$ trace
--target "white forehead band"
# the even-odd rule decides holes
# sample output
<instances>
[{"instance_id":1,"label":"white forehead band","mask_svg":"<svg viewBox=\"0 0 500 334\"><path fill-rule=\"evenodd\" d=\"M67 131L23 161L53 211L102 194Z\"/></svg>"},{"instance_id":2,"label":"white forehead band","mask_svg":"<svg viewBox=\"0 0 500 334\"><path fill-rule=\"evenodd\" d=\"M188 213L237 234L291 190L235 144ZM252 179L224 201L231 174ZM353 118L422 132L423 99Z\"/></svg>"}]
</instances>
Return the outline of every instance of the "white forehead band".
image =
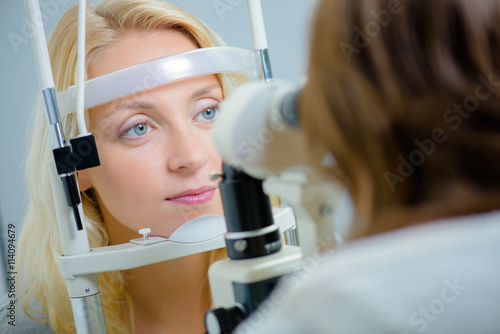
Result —
<instances>
[{"instance_id":1,"label":"white forehead band","mask_svg":"<svg viewBox=\"0 0 500 334\"><path fill-rule=\"evenodd\" d=\"M182 80L205 75L230 72L239 73L249 76L259 76L261 67L258 63L259 59L254 52L244 49L229 47L211 47L198 49L168 56L133 66L86 81L84 85L85 92L84 97L84 108L87 109L133 94L162 85ZM72 86L56 94L60 115L62 116L76 111L76 101L77 91L76 86Z\"/></svg>"}]
</instances>

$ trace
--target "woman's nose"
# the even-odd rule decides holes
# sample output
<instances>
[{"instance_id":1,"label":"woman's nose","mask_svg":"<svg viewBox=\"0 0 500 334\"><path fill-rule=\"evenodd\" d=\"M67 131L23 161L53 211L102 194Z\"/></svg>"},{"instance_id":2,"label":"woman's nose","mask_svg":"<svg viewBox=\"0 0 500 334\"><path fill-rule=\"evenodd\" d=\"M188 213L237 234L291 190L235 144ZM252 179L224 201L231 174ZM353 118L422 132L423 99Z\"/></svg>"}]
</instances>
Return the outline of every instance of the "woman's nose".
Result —
<instances>
[{"instance_id":1,"label":"woman's nose","mask_svg":"<svg viewBox=\"0 0 500 334\"><path fill-rule=\"evenodd\" d=\"M196 136L193 132L188 129L175 129L172 133L169 141L167 150L171 152L168 159L168 168L173 171L192 170L196 170L202 168L208 161L208 152L206 152L205 147L202 140Z\"/></svg>"}]
</instances>

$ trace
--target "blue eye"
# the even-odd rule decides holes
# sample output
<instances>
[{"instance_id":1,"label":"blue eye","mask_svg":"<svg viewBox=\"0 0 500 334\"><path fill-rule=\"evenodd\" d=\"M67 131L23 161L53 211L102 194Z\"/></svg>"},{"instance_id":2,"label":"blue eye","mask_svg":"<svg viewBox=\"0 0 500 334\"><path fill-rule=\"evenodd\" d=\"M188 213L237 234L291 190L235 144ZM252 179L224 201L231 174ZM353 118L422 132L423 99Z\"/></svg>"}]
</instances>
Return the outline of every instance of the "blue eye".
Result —
<instances>
[{"instance_id":1,"label":"blue eye","mask_svg":"<svg viewBox=\"0 0 500 334\"><path fill-rule=\"evenodd\" d=\"M150 127L147 123L143 122L141 122L139 123L134 125L130 128L124 132L124 135L128 137L138 137L143 136L149 131Z\"/></svg>"},{"instance_id":2,"label":"blue eye","mask_svg":"<svg viewBox=\"0 0 500 334\"><path fill-rule=\"evenodd\" d=\"M216 116L218 112L218 110L217 106L212 106L214 107L209 107L207 108L197 115L196 119L202 121L209 121L213 120ZM201 119L200 120L200 115L203 118Z\"/></svg>"}]
</instances>

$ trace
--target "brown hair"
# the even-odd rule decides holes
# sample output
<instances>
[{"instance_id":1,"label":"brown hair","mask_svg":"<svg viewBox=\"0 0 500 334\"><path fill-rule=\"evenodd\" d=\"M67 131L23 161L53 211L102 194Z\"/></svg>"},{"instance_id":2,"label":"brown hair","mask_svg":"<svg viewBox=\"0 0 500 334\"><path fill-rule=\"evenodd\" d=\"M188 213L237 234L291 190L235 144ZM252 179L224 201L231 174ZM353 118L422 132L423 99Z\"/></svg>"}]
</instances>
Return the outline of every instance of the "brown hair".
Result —
<instances>
[{"instance_id":1,"label":"brown hair","mask_svg":"<svg viewBox=\"0 0 500 334\"><path fill-rule=\"evenodd\" d=\"M377 233L412 224L439 218L475 213L500 208L500 25L500 1L440 0L323 0L317 10L313 31L308 79L300 98L300 114L302 125L314 145L324 145L337 159L336 174L349 191L356 207L357 217L353 237Z\"/></svg>"}]
</instances>

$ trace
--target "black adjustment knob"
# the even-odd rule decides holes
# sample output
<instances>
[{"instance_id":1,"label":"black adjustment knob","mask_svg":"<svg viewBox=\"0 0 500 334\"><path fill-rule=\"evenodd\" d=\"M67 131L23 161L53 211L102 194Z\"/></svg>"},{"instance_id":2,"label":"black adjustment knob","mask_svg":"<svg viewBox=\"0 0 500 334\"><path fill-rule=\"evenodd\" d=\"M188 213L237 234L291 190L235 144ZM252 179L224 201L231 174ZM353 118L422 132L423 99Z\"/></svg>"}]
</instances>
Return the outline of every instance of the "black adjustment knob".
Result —
<instances>
[{"instance_id":1,"label":"black adjustment knob","mask_svg":"<svg viewBox=\"0 0 500 334\"><path fill-rule=\"evenodd\" d=\"M242 306L237 306L225 309L226 308L220 308L212 310L206 312L205 317L205 326L208 334L230 334L236 327L240 323L246 318L246 316Z\"/></svg>"}]
</instances>

